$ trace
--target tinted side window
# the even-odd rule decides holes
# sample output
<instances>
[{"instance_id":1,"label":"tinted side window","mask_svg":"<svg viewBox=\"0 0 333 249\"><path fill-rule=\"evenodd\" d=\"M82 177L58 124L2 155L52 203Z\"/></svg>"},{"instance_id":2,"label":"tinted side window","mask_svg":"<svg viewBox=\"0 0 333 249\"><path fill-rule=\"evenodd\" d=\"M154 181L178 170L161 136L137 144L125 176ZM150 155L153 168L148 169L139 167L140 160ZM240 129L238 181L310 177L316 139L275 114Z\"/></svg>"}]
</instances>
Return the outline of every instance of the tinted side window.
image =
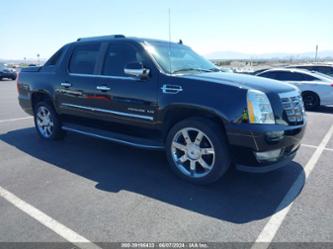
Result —
<instances>
[{"instance_id":1,"label":"tinted side window","mask_svg":"<svg viewBox=\"0 0 333 249\"><path fill-rule=\"evenodd\" d=\"M295 73L287 72L278 72L278 79L282 81L291 81L295 79L294 74Z\"/></svg>"},{"instance_id":2,"label":"tinted side window","mask_svg":"<svg viewBox=\"0 0 333 249\"><path fill-rule=\"evenodd\" d=\"M276 73L277 72L267 72L265 73L259 74L260 77L263 77L273 79L278 79L278 77Z\"/></svg>"},{"instance_id":3,"label":"tinted side window","mask_svg":"<svg viewBox=\"0 0 333 249\"><path fill-rule=\"evenodd\" d=\"M97 62L100 46L100 44L87 44L83 45L80 45L74 49L74 50L71 57L69 65L69 70L71 73L86 74L94 74L95 68Z\"/></svg>"},{"instance_id":4,"label":"tinted side window","mask_svg":"<svg viewBox=\"0 0 333 249\"><path fill-rule=\"evenodd\" d=\"M313 81L318 80L318 79L310 75L298 73L294 73L294 76L295 80L300 81Z\"/></svg>"},{"instance_id":5,"label":"tinted side window","mask_svg":"<svg viewBox=\"0 0 333 249\"><path fill-rule=\"evenodd\" d=\"M333 72L333 67L323 66L317 66L312 69L321 73L328 74L332 74Z\"/></svg>"},{"instance_id":6,"label":"tinted side window","mask_svg":"<svg viewBox=\"0 0 333 249\"><path fill-rule=\"evenodd\" d=\"M278 72L278 79L282 81L312 81L317 80L316 78L309 75L295 72Z\"/></svg>"},{"instance_id":7,"label":"tinted side window","mask_svg":"<svg viewBox=\"0 0 333 249\"><path fill-rule=\"evenodd\" d=\"M62 48L56 52L46 63L45 66L55 66L59 63L60 59L64 52L65 48Z\"/></svg>"},{"instance_id":8,"label":"tinted side window","mask_svg":"<svg viewBox=\"0 0 333 249\"><path fill-rule=\"evenodd\" d=\"M136 48L130 45L126 44L111 44L108 50L107 51L105 59L102 73L103 75L116 76L128 76L124 73L124 69L127 64L134 62L139 62L143 64L144 64L144 55L139 52Z\"/></svg>"}]
</instances>

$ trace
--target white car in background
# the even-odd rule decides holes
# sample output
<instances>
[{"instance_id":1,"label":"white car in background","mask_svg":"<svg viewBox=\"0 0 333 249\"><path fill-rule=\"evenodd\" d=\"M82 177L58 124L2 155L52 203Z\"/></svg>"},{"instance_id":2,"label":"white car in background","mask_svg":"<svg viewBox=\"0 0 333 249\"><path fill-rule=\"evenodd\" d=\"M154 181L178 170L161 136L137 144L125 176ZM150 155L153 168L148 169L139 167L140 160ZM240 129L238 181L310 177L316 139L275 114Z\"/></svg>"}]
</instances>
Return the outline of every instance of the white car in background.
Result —
<instances>
[{"instance_id":1,"label":"white car in background","mask_svg":"<svg viewBox=\"0 0 333 249\"><path fill-rule=\"evenodd\" d=\"M261 72L255 75L258 76L273 79L285 82L292 84L296 86L301 90L304 103L306 110L312 110L316 108L321 105L333 105L333 78L329 76L323 74L300 69L276 68L275 69L271 69Z\"/></svg>"}]
</instances>

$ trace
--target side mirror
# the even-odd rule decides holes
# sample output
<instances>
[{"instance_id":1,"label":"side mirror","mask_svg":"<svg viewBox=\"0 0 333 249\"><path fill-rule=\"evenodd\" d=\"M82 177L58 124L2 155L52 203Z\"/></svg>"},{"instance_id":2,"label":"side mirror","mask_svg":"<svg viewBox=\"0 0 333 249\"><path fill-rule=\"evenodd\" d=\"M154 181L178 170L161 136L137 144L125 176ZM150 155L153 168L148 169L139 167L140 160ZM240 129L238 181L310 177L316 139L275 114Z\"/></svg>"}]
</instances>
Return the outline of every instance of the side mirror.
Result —
<instances>
[{"instance_id":1,"label":"side mirror","mask_svg":"<svg viewBox=\"0 0 333 249\"><path fill-rule=\"evenodd\" d=\"M125 66L124 71L125 74L136 77L142 79L146 79L149 77L150 71L149 69L145 68L144 68L142 64L138 62L132 62L134 63L130 63Z\"/></svg>"}]
</instances>

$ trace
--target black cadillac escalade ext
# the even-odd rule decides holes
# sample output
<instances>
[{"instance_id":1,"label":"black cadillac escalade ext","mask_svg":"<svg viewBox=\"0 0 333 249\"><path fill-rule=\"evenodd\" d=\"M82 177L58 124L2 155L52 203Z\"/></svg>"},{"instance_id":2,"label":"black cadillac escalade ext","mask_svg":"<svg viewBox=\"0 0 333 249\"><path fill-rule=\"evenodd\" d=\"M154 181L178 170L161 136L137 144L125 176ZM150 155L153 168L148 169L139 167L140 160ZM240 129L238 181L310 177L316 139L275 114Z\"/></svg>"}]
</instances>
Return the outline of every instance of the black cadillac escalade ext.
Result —
<instances>
[{"instance_id":1,"label":"black cadillac escalade ext","mask_svg":"<svg viewBox=\"0 0 333 249\"><path fill-rule=\"evenodd\" d=\"M21 71L18 81L19 101L22 108L34 117L37 132L44 139L53 140L63 138L66 132L73 132L137 147L149 149L165 149L171 167L176 174L192 182L202 184L210 183L220 178L232 164L239 169L254 172L266 172L287 165L294 157L302 139L306 122L302 98L297 88L288 84L252 76L221 72L211 63L181 43L174 43L148 39L128 38L122 35L100 37L83 38L64 46L49 59L44 66L27 68Z\"/></svg>"}]
</instances>

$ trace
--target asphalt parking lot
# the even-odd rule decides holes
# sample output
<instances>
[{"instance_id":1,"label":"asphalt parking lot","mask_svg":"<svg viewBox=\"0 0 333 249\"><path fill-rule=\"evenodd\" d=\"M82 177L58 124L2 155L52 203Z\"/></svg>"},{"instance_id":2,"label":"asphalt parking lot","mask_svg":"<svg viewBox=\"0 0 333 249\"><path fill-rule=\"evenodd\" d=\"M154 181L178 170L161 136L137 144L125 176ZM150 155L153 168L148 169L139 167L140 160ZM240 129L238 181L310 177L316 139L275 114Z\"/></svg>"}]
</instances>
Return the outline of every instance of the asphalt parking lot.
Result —
<instances>
[{"instance_id":1,"label":"asphalt parking lot","mask_svg":"<svg viewBox=\"0 0 333 249\"><path fill-rule=\"evenodd\" d=\"M47 142L38 138L34 129L32 120L18 107L15 81L0 81L0 242L79 242L85 240L95 242L249 242L248 247L252 247L252 242L311 242L332 243L325 246L333 246L333 218L332 212L333 200L333 107L325 107L316 112L308 112L308 126L304 140L296 159L285 168L266 174L252 174L230 170L222 180L212 185L204 187L191 185L175 177L168 167L164 153L141 150L71 134L62 142Z\"/></svg>"}]
</instances>

